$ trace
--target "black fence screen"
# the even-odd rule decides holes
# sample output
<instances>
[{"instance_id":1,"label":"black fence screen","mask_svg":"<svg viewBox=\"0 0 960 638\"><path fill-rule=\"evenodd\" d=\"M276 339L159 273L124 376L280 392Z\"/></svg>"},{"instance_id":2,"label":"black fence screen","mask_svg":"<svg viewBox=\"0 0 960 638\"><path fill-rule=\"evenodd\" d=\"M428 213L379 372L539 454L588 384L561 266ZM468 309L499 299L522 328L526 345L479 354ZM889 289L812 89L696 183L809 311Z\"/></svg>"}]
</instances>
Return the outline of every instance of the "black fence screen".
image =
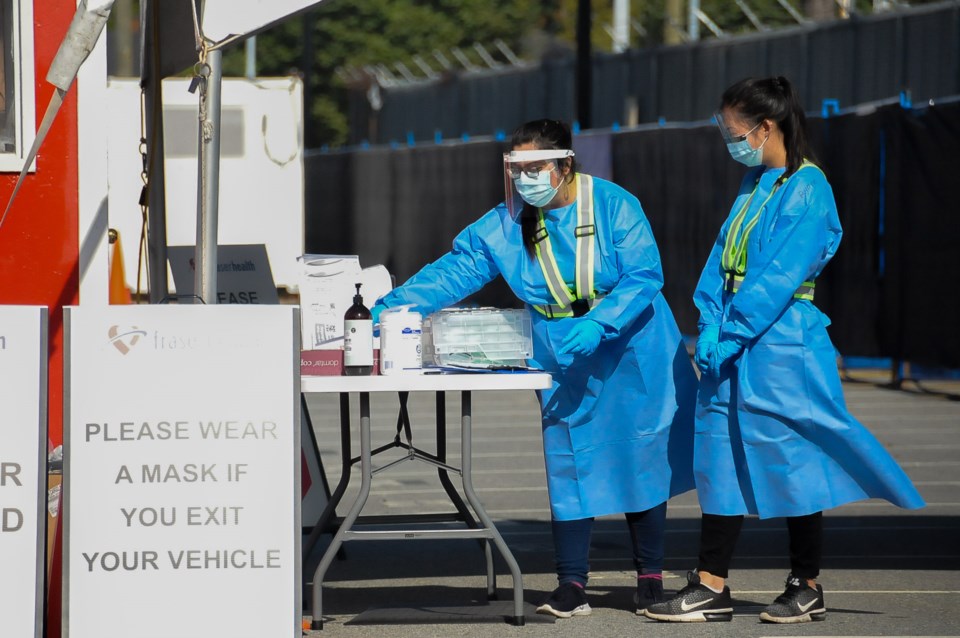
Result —
<instances>
[{"instance_id":1,"label":"black fence screen","mask_svg":"<svg viewBox=\"0 0 960 638\"><path fill-rule=\"evenodd\" d=\"M955 367L960 365L960 297L952 289L960 274L960 158L960 108L955 104L927 108L923 113L885 112L884 135L881 160L886 179L881 198L884 229L882 236L880 343L881 351L896 358L928 364Z\"/></svg>"},{"instance_id":2,"label":"black fence screen","mask_svg":"<svg viewBox=\"0 0 960 638\"><path fill-rule=\"evenodd\" d=\"M960 4L953 2L895 12L731 38L707 40L693 44L627 51L621 54L597 54L592 61L591 127L597 128L666 121L687 122L709 119L724 88L747 76L785 75L795 83L809 111L819 111L824 100L836 100L841 107L893 98L908 90L914 102L960 93ZM377 111L371 108L366 86L351 93L348 144L406 142L409 138L432 141L438 133L443 139L495 135L497 131L510 132L520 122L546 116L572 121L576 116L575 57L554 52L540 64L523 68L467 73L446 72L440 79L380 89Z\"/></svg>"},{"instance_id":3,"label":"black fence screen","mask_svg":"<svg viewBox=\"0 0 960 638\"><path fill-rule=\"evenodd\" d=\"M960 296L953 291L960 274L960 101L913 109L892 105L869 112L809 120L816 153L834 190L844 231L841 248L818 282L815 303L834 319L830 334L844 355L892 357L926 364L960 367ZM306 248L308 252L358 254L365 265L384 263L400 282L449 250L453 237L465 226L503 199L502 156L506 142L486 141L311 154L306 163ZM697 315L691 297L704 262L733 199L744 169L729 158L714 125L693 127L665 126L642 130L576 136L574 146L585 172L611 178L638 197L654 229L665 271L665 293L685 334L695 334ZM488 287L472 302L512 308L517 302L502 281Z\"/></svg>"}]
</instances>

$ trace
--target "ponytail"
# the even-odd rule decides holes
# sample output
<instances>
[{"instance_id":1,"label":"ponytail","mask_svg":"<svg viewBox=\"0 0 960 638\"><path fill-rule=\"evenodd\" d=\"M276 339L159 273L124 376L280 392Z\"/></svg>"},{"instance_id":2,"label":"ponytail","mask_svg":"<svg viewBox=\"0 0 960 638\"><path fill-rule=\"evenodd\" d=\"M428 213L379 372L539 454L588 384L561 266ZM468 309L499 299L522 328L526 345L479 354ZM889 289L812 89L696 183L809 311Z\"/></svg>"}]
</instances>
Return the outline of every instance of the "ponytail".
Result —
<instances>
[{"instance_id":1,"label":"ponytail","mask_svg":"<svg viewBox=\"0 0 960 638\"><path fill-rule=\"evenodd\" d=\"M524 201L520 218L521 224L521 236L523 239L523 244L527 254L532 258L535 254L535 237L538 225L538 220L537 209L528 203Z\"/></svg>"}]
</instances>

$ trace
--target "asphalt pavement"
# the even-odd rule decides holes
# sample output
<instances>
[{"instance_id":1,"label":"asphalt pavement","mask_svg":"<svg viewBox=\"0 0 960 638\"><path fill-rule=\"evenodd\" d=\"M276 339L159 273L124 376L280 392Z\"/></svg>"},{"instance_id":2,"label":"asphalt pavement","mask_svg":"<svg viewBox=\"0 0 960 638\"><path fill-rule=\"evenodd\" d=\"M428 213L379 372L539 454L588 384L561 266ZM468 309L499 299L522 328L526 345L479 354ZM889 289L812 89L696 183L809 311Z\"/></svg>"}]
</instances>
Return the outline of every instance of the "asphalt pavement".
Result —
<instances>
[{"instance_id":1,"label":"asphalt pavement","mask_svg":"<svg viewBox=\"0 0 960 638\"><path fill-rule=\"evenodd\" d=\"M597 519L591 550L591 575L587 591L593 615L561 620L531 614L556 585L537 404L533 392L483 392L473 394L473 480L478 496L519 563L522 572L526 619L524 626L509 625L504 618L512 615L512 578L503 560L496 556L497 601L487 601L484 555L477 540L420 539L349 542L327 572L323 586L323 630L305 629L304 635L361 637L512 636L533 638L564 635L617 636L960 636L960 382L906 384L901 390L882 387L883 374L861 373L862 380L843 384L849 409L884 443L915 483L928 503L924 509L909 512L875 500L847 505L825 513L825 553L821 578L828 610L826 621L799 625L760 624L758 612L781 592L788 567L784 521L747 519L728 580L734 598L735 618L729 623L684 624L658 623L634 615L632 599L635 584L626 526L621 516ZM453 510L432 466L405 461L376 474L363 515L446 513ZM695 568L700 515L694 492L671 500L668 511L665 587L669 591L683 587L686 570ZM341 473L337 398L310 396L308 403L328 480L333 488ZM409 400L415 446L434 451L434 396L413 394ZM373 446L390 443L396 434L398 403L395 396L372 396ZM459 467L459 396L447 396L448 461ZM307 559L304 571L304 617L310 627L313 572L331 537L325 534ZM336 514L342 516L358 492L357 468ZM405 456L400 448L375 456L375 467ZM359 450L358 427L353 427L353 452ZM358 397L352 396L354 416Z\"/></svg>"}]
</instances>

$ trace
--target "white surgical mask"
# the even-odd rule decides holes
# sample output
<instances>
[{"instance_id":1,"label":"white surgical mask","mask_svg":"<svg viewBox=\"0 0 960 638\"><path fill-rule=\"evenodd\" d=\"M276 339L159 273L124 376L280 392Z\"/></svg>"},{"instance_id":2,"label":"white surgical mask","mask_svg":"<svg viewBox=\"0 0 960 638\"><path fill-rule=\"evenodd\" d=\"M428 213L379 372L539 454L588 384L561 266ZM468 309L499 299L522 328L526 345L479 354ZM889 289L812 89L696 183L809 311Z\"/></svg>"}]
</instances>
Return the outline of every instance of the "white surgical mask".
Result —
<instances>
[{"instance_id":1,"label":"white surgical mask","mask_svg":"<svg viewBox=\"0 0 960 638\"><path fill-rule=\"evenodd\" d=\"M532 178L523 173L514 179L515 186L522 199L532 206L540 208L550 203L557 193L559 188L559 183L555 188L551 182L551 177L552 169L540 171L537 176Z\"/></svg>"},{"instance_id":2,"label":"white surgical mask","mask_svg":"<svg viewBox=\"0 0 960 638\"><path fill-rule=\"evenodd\" d=\"M761 125L758 123L755 127L745 134L741 140L727 143L728 151L733 159L749 167L759 166L762 162L762 150L769 136L764 140L758 148L754 149L750 146L747 136L755 130Z\"/></svg>"}]
</instances>

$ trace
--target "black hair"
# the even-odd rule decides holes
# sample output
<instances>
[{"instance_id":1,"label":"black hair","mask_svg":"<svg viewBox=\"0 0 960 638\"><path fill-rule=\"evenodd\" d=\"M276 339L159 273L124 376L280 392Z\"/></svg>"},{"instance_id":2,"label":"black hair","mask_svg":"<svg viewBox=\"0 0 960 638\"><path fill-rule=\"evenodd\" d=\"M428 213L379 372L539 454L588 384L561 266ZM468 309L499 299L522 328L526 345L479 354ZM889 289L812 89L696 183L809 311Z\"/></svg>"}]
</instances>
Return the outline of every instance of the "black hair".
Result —
<instances>
[{"instance_id":1,"label":"black hair","mask_svg":"<svg viewBox=\"0 0 960 638\"><path fill-rule=\"evenodd\" d=\"M734 110L751 123L758 124L766 119L774 120L782 132L787 156L786 169L780 180L785 180L799 169L805 158L816 164L816 159L807 139L806 118L797 92L789 81L783 76L765 78L747 78L732 85L722 95L720 107Z\"/></svg>"},{"instance_id":2,"label":"black hair","mask_svg":"<svg viewBox=\"0 0 960 638\"><path fill-rule=\"evenodd\" d=\"M572 149L572 135L570 127L563 121L552 119L541 119L528 122L517 128L512 135L511 148L532 143L538 150L559 150ZM526 251L530 256L534 255L535 237L538 222L537 217L537 208L524 201L520 217L521 225L521 234ZM562 170L564 166L569 167L570 171L566 177L567 182L572 182L578 167L573 157L568 157L557 161L558 172Z\"/></svg>"}]
</instances>

